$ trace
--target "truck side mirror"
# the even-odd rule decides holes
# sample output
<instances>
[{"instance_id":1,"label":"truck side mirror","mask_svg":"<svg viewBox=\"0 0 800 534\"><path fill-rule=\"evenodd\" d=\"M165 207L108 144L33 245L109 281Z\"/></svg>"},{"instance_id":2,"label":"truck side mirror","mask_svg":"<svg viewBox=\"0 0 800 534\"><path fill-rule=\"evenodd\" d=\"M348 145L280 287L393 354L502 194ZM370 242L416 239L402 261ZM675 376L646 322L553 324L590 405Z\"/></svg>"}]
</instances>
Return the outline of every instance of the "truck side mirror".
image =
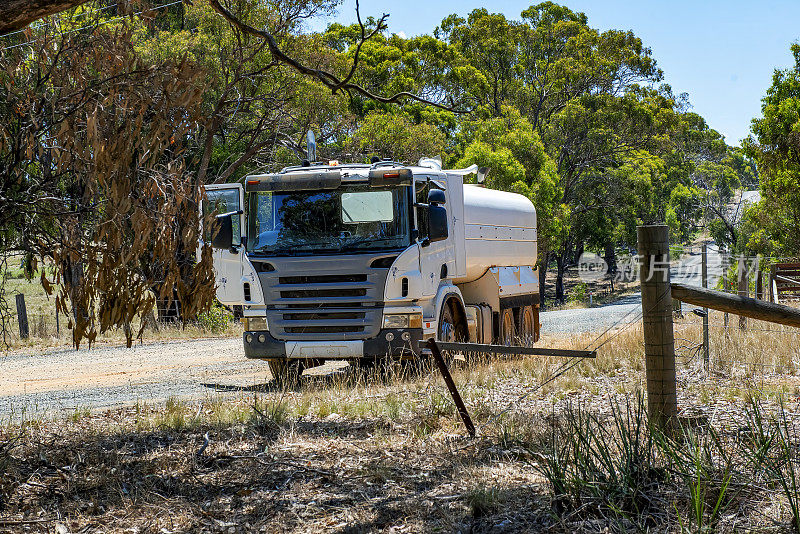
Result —
<instances>
[{"instance_id":1,"label":"truck side mirror","mask_svg":"<svg viewBox=\"0 0 800 534\"><path fill-rule=\"evenodd\" d=\"M232 214L230 213L217 215L212 229L212 247L218 249L230 249L233 244L233 229Z\"/></svg>"},{"instance_id":2,"label":"truck side mirror","mask_svg":"<svg viewBox=\"0 0 800 534\"><path fill-rule=\"evenodd\" d=\"M448 238L447 212L446 208L435 204L430 204L428 208L428 237L431 242L441 241Z\"/></svg>"},{"instance_id":3,"label":"truck side mirror","mask_svg":"<svg viewBox=\"0 0 800 534\"><path fill-rule=\"evenodd\" d=\"M444 204L446 201L445 192L439 189L430 189L428 195L428 204Z\"/></svg>"}]
</instances>

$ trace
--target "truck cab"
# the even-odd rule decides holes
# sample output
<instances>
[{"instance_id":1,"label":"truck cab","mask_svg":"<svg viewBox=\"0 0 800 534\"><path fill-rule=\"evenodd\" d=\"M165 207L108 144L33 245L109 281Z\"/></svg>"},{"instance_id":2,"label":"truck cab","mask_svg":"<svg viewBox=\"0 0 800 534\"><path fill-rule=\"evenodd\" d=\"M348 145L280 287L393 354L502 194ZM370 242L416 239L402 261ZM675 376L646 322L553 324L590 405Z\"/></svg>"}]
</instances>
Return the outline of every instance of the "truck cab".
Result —
<instances>
[{"instance_id":1,"label":"truck cab","mask_svg":"<svg viewBox=\"0 0 800 534\"><path fill-rule=\"evenodd\" d=\"M531 342L538 338L538 279L536 271L536 213L526 197L463 183L464 176L478 169L442 170L436 160L423 160L415 167L385 160L371 164L309 165L284 168L280 173L247 176L242 183L206 186L207 208L217 213L212 244L218 301L241 310L245 326L243 338L245 356L269 360L277 368L291 361L314 362L330 359L414 358L419 355L421 342L429 338L483 342Z\"/></svg>"}]
</instances>

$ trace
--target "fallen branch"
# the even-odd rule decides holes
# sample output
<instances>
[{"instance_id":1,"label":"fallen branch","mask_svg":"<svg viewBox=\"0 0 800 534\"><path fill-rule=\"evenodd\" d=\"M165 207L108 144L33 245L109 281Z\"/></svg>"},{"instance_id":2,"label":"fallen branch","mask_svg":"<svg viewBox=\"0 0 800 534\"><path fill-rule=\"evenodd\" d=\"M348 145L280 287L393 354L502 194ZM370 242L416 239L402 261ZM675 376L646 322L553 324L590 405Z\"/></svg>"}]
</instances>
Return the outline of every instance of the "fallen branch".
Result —
<instances>
[{"instance_id":1,"label":"fallen branch","mask_svg":"<svg viewBox=\"0 0 800 534\"><path fill-rule=\"evenodd\" d=\"M0 0L0 36L7 34L16 30L20 30L34 21L44 17L50 15L75 7L86 2L85 0Z\"/></svg>"},{"instance_id":2,"label":"fallen branch","mask_svg":"<svg viewBox=\"0 0 800 534\"><path fill-rule=\"evenodd\" d=\"M201 447L200 447L196 453L196 455L198 458L202 456L204 452L210 443L209 433L208 435L207 431L204 435L204 442Z\"/></svg>"}]
</instances>

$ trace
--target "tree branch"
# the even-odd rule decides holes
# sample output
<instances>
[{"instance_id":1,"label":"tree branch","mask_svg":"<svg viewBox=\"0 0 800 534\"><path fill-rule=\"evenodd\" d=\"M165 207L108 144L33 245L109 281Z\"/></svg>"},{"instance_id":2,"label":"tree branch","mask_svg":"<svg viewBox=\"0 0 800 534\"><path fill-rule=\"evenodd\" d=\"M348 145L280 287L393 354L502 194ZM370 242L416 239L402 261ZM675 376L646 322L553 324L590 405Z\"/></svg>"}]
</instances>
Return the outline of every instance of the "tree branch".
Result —
<instances>
[{"instance_id":1,"label":"tree branch","mask_svg":"<svg viewBox=\"0 0 800 534\"><path fill-rule=\"evenodd\" d=\"M19 30L25 27L35 20L48 16L85 3L88 0L0 0L0 36Z\"/></svg>"},{"instance_id":2,"label":"tree branch","mask_svg":"<svg viewBox=\"0 0 800 534\"><path fill-rule=\"evenodd\" d=\"M286 65L300 73L315 78L331 90L334 95L340 91L357 93L367 98L383 103L398 103L404 100L410 100L457 113L465 113L469 112L454 109L450 106L431 101L407 91L399 92L389 96L376 95L363 87L349 81L352 77L358 63L358 53L362 45L382 29L388 15L383 15L374 30L367 35L362 23L362 36L357 46L353 64L349 73L345 78L341 79L334 74L324 70L312 68L289 56L282 51L275 38L269 31L257 29L243 22L226 8L222 6L219 0L209 0L209 5L234 27L240 31L257 37L266 41L267 45L274 60Z\"/></svg>"}]
</instances>

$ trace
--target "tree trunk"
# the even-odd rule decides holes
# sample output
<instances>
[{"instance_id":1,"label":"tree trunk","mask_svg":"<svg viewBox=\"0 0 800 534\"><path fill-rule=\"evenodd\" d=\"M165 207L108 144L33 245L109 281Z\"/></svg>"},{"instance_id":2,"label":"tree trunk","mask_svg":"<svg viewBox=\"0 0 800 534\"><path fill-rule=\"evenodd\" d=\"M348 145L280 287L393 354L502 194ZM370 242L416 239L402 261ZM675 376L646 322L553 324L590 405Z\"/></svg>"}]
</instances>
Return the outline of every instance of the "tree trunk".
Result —
<instances>
[{"instance_id":1,"label":"tree trunk","mask_svg":"<svg viewBox=\"0 0 800 534\"><path fill-rule=\"evenodd\" d=\"M539 252L539 284L540 306L541 310L545 308L546 292L546 278L549 261L549 251L544 250Z\"/></svg>"},{"instance_id":2,"label":"tree trunk","mask_svg":"<svg viewBox=\"0 0 800 534\"><path fill-rule=\"evenodd\" d=\"M576 264L580 261L580 258L583 254L585 250L585 243L582 241L577 244L577 245L571 259L571 263Z\"/></svg>"},{"instance_id":3,"label":"tree trunk","mask_svg":"<svg viewBox=\"0 0 800 534\"><path fill-rule=\"evenodd\" d=\"M567 264L565 251L563 251L556 256L557 271L557 275L555 287L555 298L558 303L563 303L565 299L565 294L563 280Z\"/></svg>"},{"instance_id":4,"label":"tree trunk","mask_svg":"<svg viewBox=\"0 0 800 534\"><path fill-rule=\"evenodd\" d=\"M616 253L615 248L613 242L609 240L605 245L604 259L607 264L607 274L613 276L617 271L617 266Z\"/></svg>"}]
</instances>

